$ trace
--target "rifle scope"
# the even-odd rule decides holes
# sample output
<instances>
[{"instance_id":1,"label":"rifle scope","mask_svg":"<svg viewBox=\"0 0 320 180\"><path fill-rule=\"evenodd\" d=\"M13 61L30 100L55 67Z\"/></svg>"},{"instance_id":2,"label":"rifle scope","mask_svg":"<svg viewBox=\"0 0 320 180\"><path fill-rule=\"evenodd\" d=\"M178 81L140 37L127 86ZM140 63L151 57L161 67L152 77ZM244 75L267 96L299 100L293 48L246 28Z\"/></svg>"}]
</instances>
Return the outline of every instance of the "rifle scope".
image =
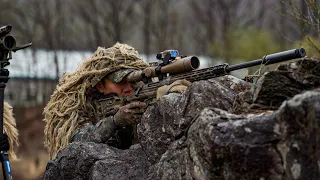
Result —
<instances>
[{"instance_id":1,"label":"rifle scope","mask_svg":"<svg viewBox=\"0 0 320 180\"><path fill-rule=\"evenodd\" d=\"M158 67L149 67L145 69L142 71L135 71L129 74L125 79L129 82L137 82L143 80L143 78L148 77L156 77L160 74L158 73L167 74L165 73L176 74L186 72L196 69L199 67L200 63L199 59L195 56L189 56L184 58L176 60L169 64L161 67L158 70Z\"/></svg>"},{"instance_id":2,"label":"rifle scope","mask_svg":"<svg viewBox=\"0 0 320 180\"><path fill-rule=\"evenodd\" d=\"M4 37L0 38L0 49L5 50L9 50L9 51L14 49L16 46L16 42L14 37L10 35L5 35Z\"/></svg>"},{"instance_id":3,"label":"rifle scope","mask_svg":"<svg viewBox=\"0 0 320 180\"><path fill-rule=\"evenodd\" d=\"M11 25L8 25L0 27L0 50L9 51L13 50L16 46L16 42L15 38L11 35L9 34L12 28L12 26Z\"/></svg>"}]
</instances>

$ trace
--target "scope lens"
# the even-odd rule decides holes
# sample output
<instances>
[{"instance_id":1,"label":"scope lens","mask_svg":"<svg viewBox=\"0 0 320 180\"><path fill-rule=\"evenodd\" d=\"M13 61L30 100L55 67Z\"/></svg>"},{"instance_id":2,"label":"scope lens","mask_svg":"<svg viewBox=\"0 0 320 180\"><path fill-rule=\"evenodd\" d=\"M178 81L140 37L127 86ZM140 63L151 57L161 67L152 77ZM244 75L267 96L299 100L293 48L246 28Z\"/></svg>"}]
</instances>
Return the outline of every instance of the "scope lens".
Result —
<instances>
[{"instance_id":1,"label":"scope lens","mask_svg":"<svg viewBox=\"0 0 320 180\"><path fill-rule=\"evenodd\" d=\"M9 36L5 36L3 40L3 45L6 49L10 50L14 48L15 46L15 40L13 36L7 35Z\"/></svg>"},{"instance_id":2,"label":"scope lens","mask_svg":"<svg viewBox=\"0 0 320 180\"><path fill-rule=\"evenodd\" d=\"M199 67L200 63L199 59L196 57L194 55L191 59L191 65L193 69L197 69Z\"/></svg>"}]
</instances>

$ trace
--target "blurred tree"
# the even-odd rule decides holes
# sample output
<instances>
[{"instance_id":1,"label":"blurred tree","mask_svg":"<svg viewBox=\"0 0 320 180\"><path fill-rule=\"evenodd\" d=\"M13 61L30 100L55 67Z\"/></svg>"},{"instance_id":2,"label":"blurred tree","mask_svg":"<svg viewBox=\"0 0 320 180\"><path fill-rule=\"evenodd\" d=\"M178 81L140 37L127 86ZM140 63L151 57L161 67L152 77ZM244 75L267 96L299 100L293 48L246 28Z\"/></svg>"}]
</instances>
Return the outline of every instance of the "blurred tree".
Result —
<instances>
[{"instance_id":1,"label":"blurred tree","mask_svg":"<svg viewBox=\"0 0 320 180\"><path fill-rule=\"evenodd\" d=\"M318 0L281 0L282 3L287 5L288 7L288 15L287 17L291 19L293 23L294 23L299 27L300 31L300 39L306 39L302 41L308 40L307 41L310 48L315 50L319 55L320 53L320 47L314 42L313 37L317 37L319 40L320 36L320 5L320 1Z\"/></svg>"},{"instance_id":2,"label":"blurred tree","mask_svg":"<svg viewBox=\"0 0 320 180\"><path fill-rule=\"evenodd\" d=\"M33 43L35 47L39 47L39 45L46 49L53 51L53 63L55 71L56 77L58 79L60 74L58 56L57 51L65 48L64 44L65 40L64 34L65 24L65 14L66 8L63 8L62 3L67 3L62 0L49 1L43 0L31 0L29 1L22 1L20 6L28 7L28 9L21 8L21 10L17 12L17 16L22 22L27 16L30 23L30 25L24 28L20 28L23 30L22 33L29 33L32 41L35 34L39 40ZM21 22L17 24L19 28L25 24Z\"/></svg>"},{"instance_id":3,"label":"blurred tree","mask_svg":"<svg viewBox=\"0 0 320 180\"><path fill-rule=\"evenodd\" d=\"M149 57L151 53L150 50L151 43L152 29L152 13L156 7L154 2L149 0L142 0L138 1L138 3L140 6L143 19L142 31L143 33L143 39L144 45L143 43L144 50L144 54L148 57Z\"/></svg>"},{"instance_id":4,"label":"blurred tree","mask_svg":"<svg viewBox=\"0 0 320 180\"><path fill-rule=\"evenodd\" d=\"M261 28L261 23L265 13L265 1L245 0L241 1L237 0L216 0L216 9L218 13L221 25L221 33L223 45L223 58L228 62L231 60L232 56L233 49L238 47L233 45L234 38L232 40L232 31L237 31L236 27L237 28L246 28L255 25L258 21Z\"/></svg>"},{"instance_id":5,"label":"blurred tree","mask_svg":"<svg viewBox=\"0 0 320 180\"><path fill-rule=\"evenodd\" d=\"M174 43L172 43L177 41L177 38L176 40L178 30L177 25L178 25L176 21L178 14L176 14L176 11L175 6L178 2L179 1L169 0L159 0L157 1L152 1L154 2L156 7L153 12L154 16L151 27L156 49L157 51L161 51L170 48L176 48ZM184 32L180 32L178 33L182 33Z\"/></svg>"},{"instance_id":6,"label":"blurred tree","mask_svg":"<svg viewBox=\"0 0 320 180\"><path fill-rule=\"evenodd\" d=\"M237 8L238 8L241 2L242 1L234 0L217 0L217 10L221 20L221 29L223 46L222 46L224 50L223 51L223 55L224 59L228 62L230 61L232 49L233 49L231 36L229 35L231 32L231 28L236 16Z\"/></svg>"},{"instance_id":7,"label":"blurred tree","mask_svg":"<svg viewBox=\"0 0 320 180\"><path fill-rule=\"evenodd\" d=\"M265 7L266 5L264 1L245 0L240 1L236 0L204 0L199 3L201 1L190 0L189 3L197 21L197 25L195 27L193 32L197 34L197 38L195 43L202 49L203 53L211 56L216 57L222 58L228 62L233 58L233 48L238 48L233 45L235 41L232 36L233 32L240 28L247 28L253 26L260 28L264 27L263 26L263 20L265 16ZM212 52L213 46L220 49ZM219 52L219 55L214 53ZM219 43L219 47L217 46Z\"/></svg>"},{"instance_id":8,"label":"blurred tree","mask_svg":"<svg viewBox=\"0 0 320 180\"><path fill-rule=\"evenodd\" d=\"M297 41L297 42L290 45L291 48L303 47L305 50L306 48L307 56L311 57L314 56L316 56L318 59L320 56L319 50L320 46L320 39L318 37L314 37L310 35L306 35L301 41ZM311 41L312 43L312 44L310 43Z\"/></svg>"},{"instance_id":9,"label":"blurred tree","mask_svg":"<svg viewBox=\"0 0 320 180\"><path fill-rule=\"evenodd\" d=\"M193 14L192 19L194 20L193 25L196 24L196 26L193 26L194 30L193 32L194 34L193 36L195 41L196 47L195 45L196 51L200 54L208 55L208 48L209 44L215 41L216 33L217 21L216 19L217 17L215 9L216 9L216 5L215 1L211 0L202 0L200 4L199 1L195 0L190 0L189 3L190 6Z\"/></svg>"},{"instance_id":10,"label":"blurred tree","mask_svg":"<svg viewBox=\"0 0 320 180\"><path fill-rule=\"evenodd\" d=\"M199 1L191 0L186 1L180 0L160 0L156 1L148 0L124 0L120 1L110 0L94 0L90 1L82 0L56 0L52 1L36 0L0 0L1 6L5 7L0 13L4 15L0 19L5 19L15 25L19 26L18 35L25 36L25 41L33 41L33 48L42 48L56 50L60 49L77 50L95 50L98 45L107 47L119 41L131 44L138 48L143 47L143 51L138 50L146 55L170 48L175 48L186 54L194 53L204 55L218 56L229 61L233 55L229 53L235 48L232 33L238 29L254 27L279 33L283 33L282 37L292 38L296 31L292 24L276 15L264 0L203 0ZM275 0L267 0L273 3L276 8L281 8L283 13L289 13L290 6L288 2L284 5ZM218 44L223 51L219 54L213 54L211 47ZM278 38L282 42L286 43L285 39ZM10 11L11 6L17 8ZM309 9L303 12L309 13Z\"/></svg>"},{"instance_id":11,"label":"blurred tree","mask_svg":"<svg viewBox=\"0 0 320 180\"><path fill-rule=\"evenodd\" d=\"M15 3L14 12L12 19L10 20L13 25L13 29L14 29L12 33L16 33L16 36L19 41L26 42L33 42L37 41L37 35L39 32L39 27L38 29L36 18L39 14L31 5L33 3L27 3L19 1ZM29 48L33 50L31 51L36 51L36 48L40 48L42 46L38 47L36 47L40 45L39 43L35 43ZM33 60L36 65L36 61L35 52L33 52Z\"/></svg>"},{"instance_id":12,"label":"blurred tree","mask_svg":"<svg viewBox=\"0 0 320 180\"><path fill-rule=\"evenodd\" d=\"M308 16L308 6L306 1L305 0L301 0L300 3L301 11L301 15L305 17ZM303 19L302 19L299 21L300 25L301 29L302 29L301 38L302 40L304 36L308 33L309 29L308 30L306 24Z\"/></svg>"},{"instance_id":13,"label":"blurred tree","mask_svg":"<svg viewBox=\"0 0 320 180\"><path fill-rule=\"evenodd\" d=\"M144 54L149 55L152 53L157 53L166 49L176 49L182 53L186 52L191 53L187 49L192 50L194 45L194 44L189 40L196 36L189 35L191 30L193 29L189 27L194 27L194 24L190 21L188 8L189 8L183 0L161 0L157 1L143 0L139 0L139 15L138 19L144 19L141 25L142 27L142 35L145 43L144 46Z\"/></svg>"},{"instance_id":14,"label":"blurred tree","mask_svg":"<svg viewBox=\"0 0 320 180\"><path fill-rule=\"evenodd\" d=\"M134 12L134 5L135 1L131 0L123 0L119 1L113 0L94 0L90 1L84 0L75 0L74 3L73 12L79 16L80 20L84 24L81 24L82 28L77 30L79 30L83 33L81 34L90 40L90 49L94 48L94 49L98 46L104 46L108 47L118 41L121 42L125 41L126 35L130 34L132 26L135 26L134 22L132 21Z\"/></svg>"},{"instance_id":15,"label":"blurred tree","mask_svg":"<svg viewBox=\"0 0 320 180\"><path fill-rule=\"evenodd\" d=\"M229 51L230 56L233 61L229 61L229 63L240 63L236 61L249 61L260 58L264 55L278 52L282 50L279 44L276 40L274 35L267 31L260 30L256 28L249 28L247 29L238 29L233 31L228 35L233 39L232 43L235 48L231 51ZM213 44L211 48L212 54L216 54L220 57L223 56L223 49L219 48L221 43L216 42L216 44Z\"/></svg>"},{"instance_id":16,"label":"blurred tree","mask_svg":"<svg viewBox=\"0 0 320 180\"><path fill-rule=\"evenodd\" d=\"M14 9L14 3L15 5L14 1L6 0L0 0L0 22L1 26L6 24L10 24L10 20L13 19L9 16L13 15L11 13Z\"/></svg>"},{"instance_id":17,"label":"blurred tree","mask_svg":"<svg viewBox=\"0 0 320 180\"><path fill-rule=\"evenodd\" d=\"M243 59L247 61L253 61L251 60L262 58L262 56L282 51L281 47L277 40L276 41L275 35L268 31L264 31L256 28L250 28L248 29L244 29L236 31L233 34L234 39L236 39L235 43L236 49L234 52L234 58L238 58Z\"/></svg>"},{"instance_id":18,"label":"blurred tree","mask_svg":"<svg viewBox=\"0 0 320 180\"><path fill-rule=\"evenodd\" d=\"M286 30L286 26L287 28L286 24L287 22L285 17L286 15L286 4L285 4L280 1L279 0L281 12L280 21L280 30L281 34L280 32L281 35L285 34ZM282 48L284 49L286 46L286 41L283 41L279 42Z\"/></svg>"}]
</instances>

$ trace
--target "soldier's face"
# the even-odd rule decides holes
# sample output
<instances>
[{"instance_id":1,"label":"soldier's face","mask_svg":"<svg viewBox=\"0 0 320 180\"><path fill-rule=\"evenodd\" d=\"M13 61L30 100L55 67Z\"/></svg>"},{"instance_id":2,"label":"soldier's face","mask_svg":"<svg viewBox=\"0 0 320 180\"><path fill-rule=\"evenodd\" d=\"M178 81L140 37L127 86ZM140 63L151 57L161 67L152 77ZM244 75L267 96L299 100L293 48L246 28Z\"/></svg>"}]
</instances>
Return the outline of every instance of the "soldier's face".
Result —
<instances>
[{"instance_id":1,"label":"soldier's face","mask_svg":"<svg viewBox=\"0 0 320 180\"><path fill-rule=\"evenodd\" d=\"M118 83L115 83L107 79L102 80L104 81L101 85L102 87L97 89L102 93L107 94L115 93L120 97L130 96L133 95L134 92L133 85L125 80L125 79Z\"/></svg>"}]
</instances>

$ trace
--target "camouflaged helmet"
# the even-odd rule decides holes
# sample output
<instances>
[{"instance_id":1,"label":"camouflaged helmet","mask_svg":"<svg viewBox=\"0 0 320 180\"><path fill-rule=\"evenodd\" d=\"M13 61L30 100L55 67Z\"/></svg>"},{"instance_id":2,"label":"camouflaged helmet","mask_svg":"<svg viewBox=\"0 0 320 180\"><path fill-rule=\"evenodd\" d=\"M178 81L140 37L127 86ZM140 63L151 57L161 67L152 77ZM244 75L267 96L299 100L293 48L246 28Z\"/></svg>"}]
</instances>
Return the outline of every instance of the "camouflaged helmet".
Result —
<instances>
[{"instance_id":1,"label":"camouflaged helmet","mask_svg":"<svg viewBox=\"0 0 320 180\"><path fill-rule=\"evenodd\" d=\"M121 82L123 78L127 76L127 75L133 71L135 70L133 69L120 69L112 73L110 73L107 77L107 79L111 80L112 82L117 83Z\"/></svg>"}]
</instances>

